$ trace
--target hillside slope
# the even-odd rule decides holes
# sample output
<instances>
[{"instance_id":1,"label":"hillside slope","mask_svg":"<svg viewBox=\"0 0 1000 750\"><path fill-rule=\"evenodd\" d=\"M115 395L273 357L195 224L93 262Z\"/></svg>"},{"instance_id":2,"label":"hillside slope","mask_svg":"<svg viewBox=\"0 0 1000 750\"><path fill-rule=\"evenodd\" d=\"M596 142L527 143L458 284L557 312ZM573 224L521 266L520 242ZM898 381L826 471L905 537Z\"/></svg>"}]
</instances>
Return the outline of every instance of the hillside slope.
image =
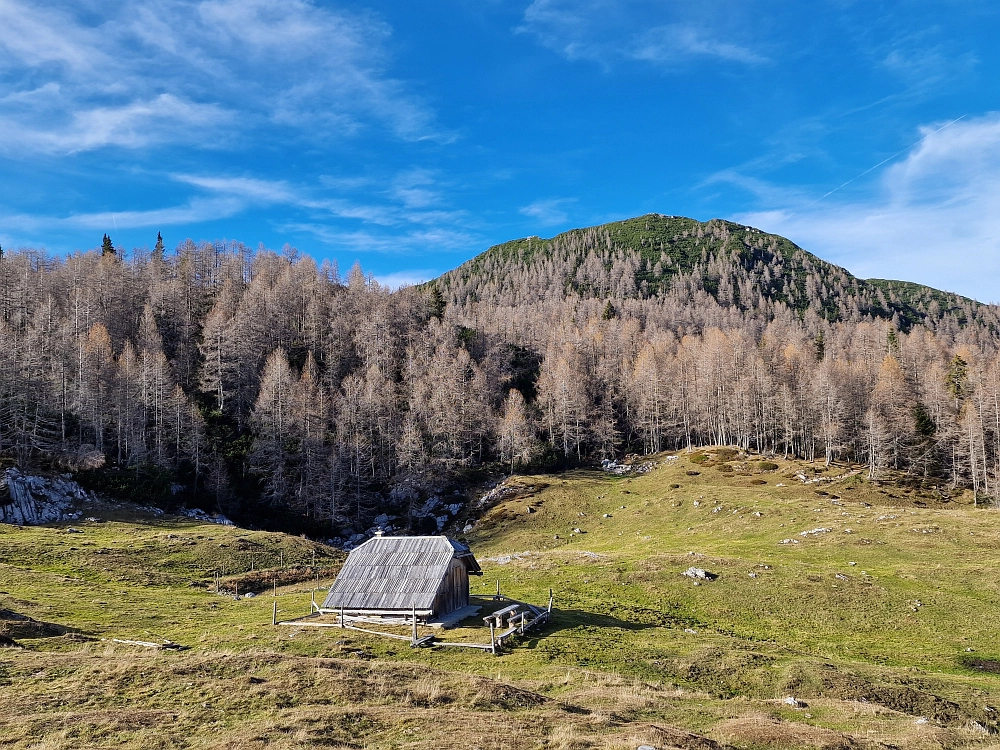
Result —
<instances>
[{"instance_id":1,"label":"hillside slope","mask_svg":"<svg viewBox=\"0 0 1000 750\"><path fill-rule=\"evenodd\" d=\"M723 220L698 221L688 218L651 214L627 220L566 232L549 239L530 237L496 245L433 282L448 301L462 305L481 301L504 306L517 306L554 298L658 299L695 302L706 295L721 305L759 314L783 305L803 315L809 310L829 321L855 321L867 318L893 319L902 331L916 324L962 326L974 321L998 328L998 309L958 295L907 282L858 279L842 268L818 258L783 237Z\"/></svg>"}]
</instances>

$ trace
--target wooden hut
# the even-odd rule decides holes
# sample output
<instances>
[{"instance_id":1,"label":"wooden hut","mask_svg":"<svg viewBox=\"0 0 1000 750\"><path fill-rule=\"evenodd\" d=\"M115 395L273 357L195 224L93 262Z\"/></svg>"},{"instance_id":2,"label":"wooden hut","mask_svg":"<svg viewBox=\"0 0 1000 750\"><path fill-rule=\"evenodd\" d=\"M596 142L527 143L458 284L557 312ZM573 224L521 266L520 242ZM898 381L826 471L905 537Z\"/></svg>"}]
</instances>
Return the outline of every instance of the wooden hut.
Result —
<instances>
[{"instance_id":1,"label":"wooden hut","mask_svg":"<svg viewBox=\"0 0 1000 750\"><path fill-rule=\"evenodd\" d=\"M442 535L406 537L376 536L352 550L319 611L358 618L410 618L413 614L425 622L444 622L473 614L469 605L469 575L482 575L481 569L468 546Z\"/></svg>"}]
</instances>

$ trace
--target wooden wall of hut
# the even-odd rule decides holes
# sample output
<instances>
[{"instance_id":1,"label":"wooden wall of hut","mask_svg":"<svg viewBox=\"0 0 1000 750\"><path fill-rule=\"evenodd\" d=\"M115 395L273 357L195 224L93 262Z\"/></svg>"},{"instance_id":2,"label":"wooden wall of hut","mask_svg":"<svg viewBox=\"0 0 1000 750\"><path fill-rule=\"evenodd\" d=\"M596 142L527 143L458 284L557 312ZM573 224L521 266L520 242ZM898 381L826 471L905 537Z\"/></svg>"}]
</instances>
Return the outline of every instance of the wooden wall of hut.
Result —
<instances>
[{"instance_id":1,"label":"wooden wall of hut","mask_svg":"<svg viewBox=\"0 0 1000 750\"><path fill-rule=\"evenodd\" d=\"M465 564L459 560L453 560L435 599L434 609L437 615L441 616L462 608L469 604L469 577Z\"/></svg>"}]
</instances>

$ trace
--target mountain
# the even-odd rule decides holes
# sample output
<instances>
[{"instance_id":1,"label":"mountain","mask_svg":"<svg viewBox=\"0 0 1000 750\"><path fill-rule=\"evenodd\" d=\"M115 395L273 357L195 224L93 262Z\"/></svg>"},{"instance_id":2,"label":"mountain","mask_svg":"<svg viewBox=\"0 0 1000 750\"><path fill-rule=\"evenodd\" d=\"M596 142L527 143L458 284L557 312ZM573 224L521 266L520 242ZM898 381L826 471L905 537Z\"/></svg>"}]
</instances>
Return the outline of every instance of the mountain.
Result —
<instances>
[{"instance_id":1,"label":"mountain","mask_svg":"<svg viewBox=\"0 0 1000 750\"><path fill-rule=\"evenodd\" d=\"M496 245L433 282L449 303L464 306L480 302L517 308L561 296L615 300L638 299L680 305L701 302L771 317L781 307L793 310L801 318L810 313L831 322L890 318L901 331L916 325L962 327L976 321L994 332L1000 329L1000 308L910 282L857 278L844 269L807 252L788 239L751 227L717 219L704 222L682 217L652 214L563 233L549 239L529 237Z\"/></svg>"}]
</instances>

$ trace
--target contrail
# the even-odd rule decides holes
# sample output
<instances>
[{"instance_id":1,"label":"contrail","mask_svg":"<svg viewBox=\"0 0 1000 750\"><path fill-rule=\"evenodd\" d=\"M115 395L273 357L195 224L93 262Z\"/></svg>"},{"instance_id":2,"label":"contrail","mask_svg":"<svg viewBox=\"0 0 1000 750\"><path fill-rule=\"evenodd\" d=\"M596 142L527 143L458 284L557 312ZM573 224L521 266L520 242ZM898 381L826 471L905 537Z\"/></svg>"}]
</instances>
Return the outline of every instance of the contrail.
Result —
<instances>
[{"instance_id":1,"label":"contrail","mask_svg":"<svg viewBox=\"0 0 1000 750\"><path fill-rule=\"evenodd\" d=\"M115 232L117 233L117 226L116 219L114 213L112 213L113 224Z\"/></svg>"},{"instance_id":2,"label":"contrail","mask_svg":"<svg viewBox=\"0 0 1000 750\"><path fill-rule=\"evenodd\" d=\"M909 146L899 151L870 168L818 198L806 206L808 208L871 172L900 155L912 149L931 136L939 132L963 119L968 114L963 115L933 131L927 134L920 139Z\"/></svg>"}]
</instances>

